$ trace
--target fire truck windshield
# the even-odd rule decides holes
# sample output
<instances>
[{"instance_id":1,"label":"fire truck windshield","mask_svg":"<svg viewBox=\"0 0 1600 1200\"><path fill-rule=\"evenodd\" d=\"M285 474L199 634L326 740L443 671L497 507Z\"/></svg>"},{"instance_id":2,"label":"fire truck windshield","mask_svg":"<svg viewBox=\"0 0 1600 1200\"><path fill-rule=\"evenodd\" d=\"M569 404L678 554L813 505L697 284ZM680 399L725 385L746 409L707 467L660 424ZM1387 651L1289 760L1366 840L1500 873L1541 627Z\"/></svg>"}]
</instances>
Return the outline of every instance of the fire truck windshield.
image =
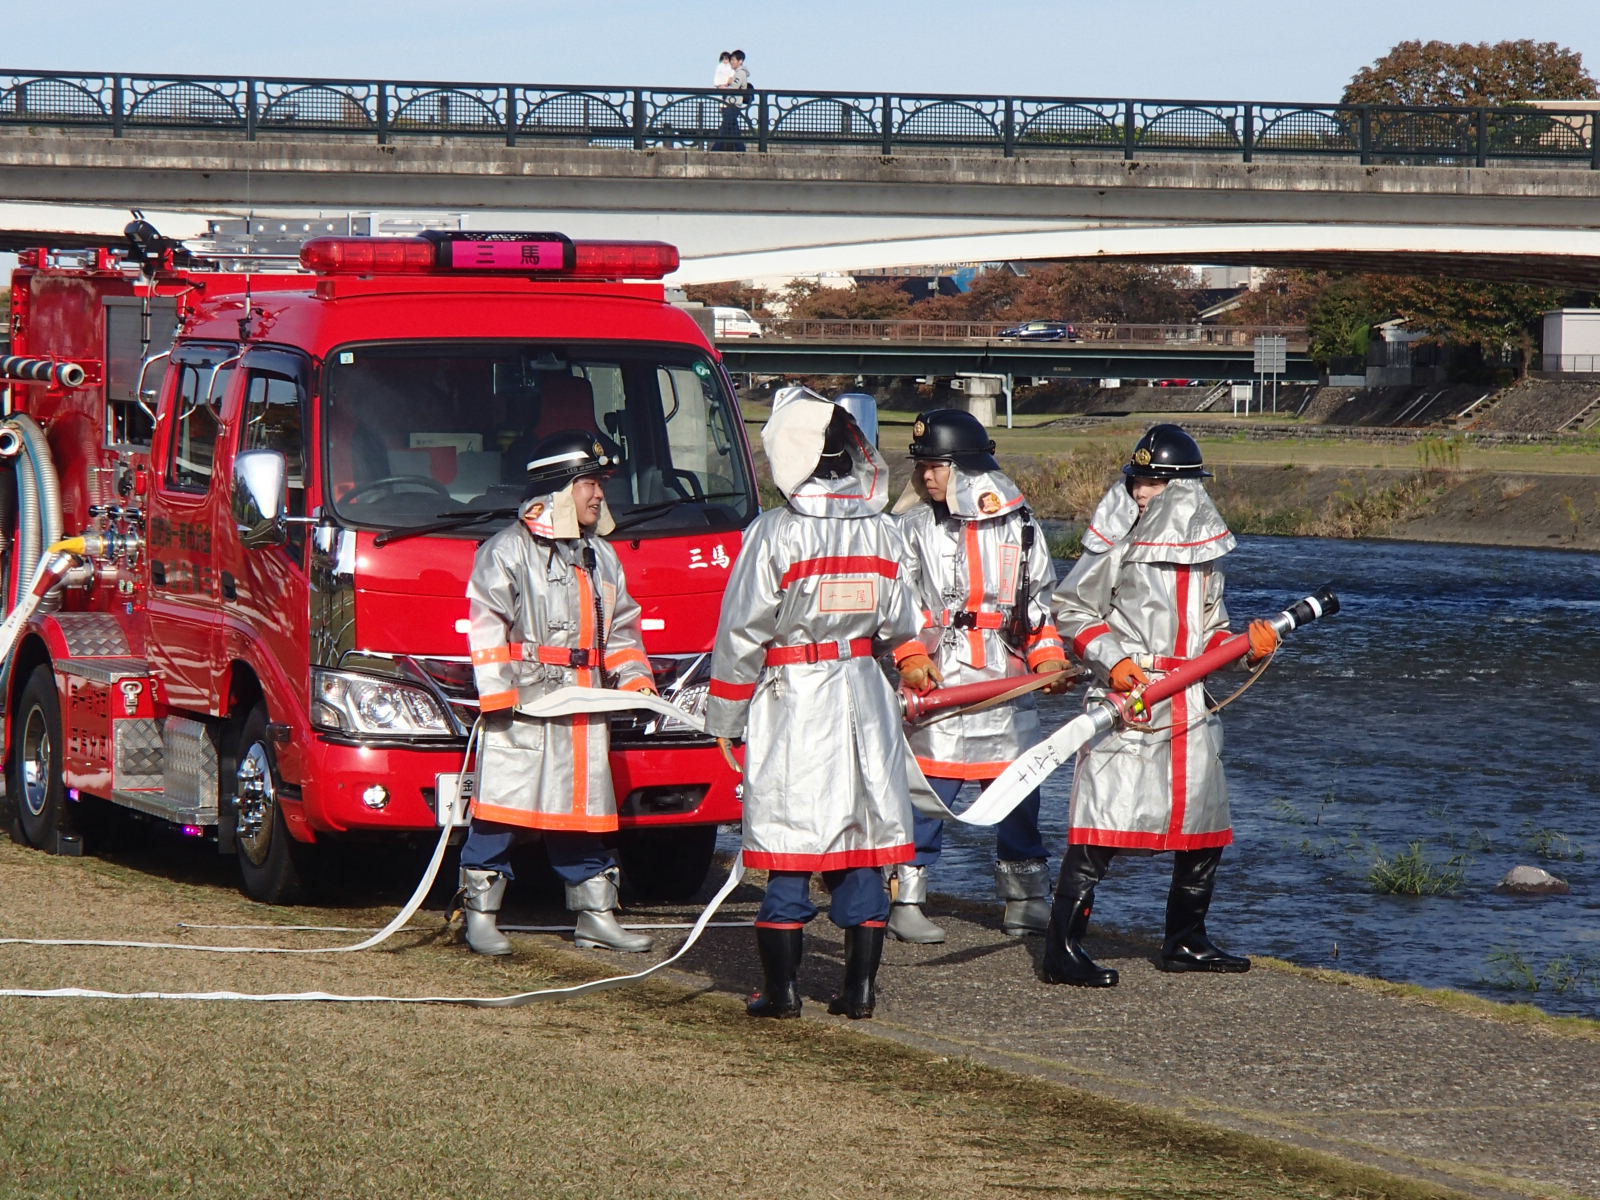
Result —
<instances>
[{"instance_id":1,"label":"fire truck windshield","mask_svg":"<svg viewBox=\"0 0 1600 1200\"><path fill-rule=\"evenodd\" d=\"M324 390L324 491L333 510L346 524L393 529L441 522L438 532L481 537L506 519L472 520L472 511L514 509L525 491L525 469L535 445L554 432L571 429L605 433L621 448L621 465L604 485L612 513L633 538L651 538L696 530L741 528L754 517L758 501L739 438L737 405L712 361L692 348L616 343L464 342L350 344L328 355Z\"/></svg>"}]
</instances>

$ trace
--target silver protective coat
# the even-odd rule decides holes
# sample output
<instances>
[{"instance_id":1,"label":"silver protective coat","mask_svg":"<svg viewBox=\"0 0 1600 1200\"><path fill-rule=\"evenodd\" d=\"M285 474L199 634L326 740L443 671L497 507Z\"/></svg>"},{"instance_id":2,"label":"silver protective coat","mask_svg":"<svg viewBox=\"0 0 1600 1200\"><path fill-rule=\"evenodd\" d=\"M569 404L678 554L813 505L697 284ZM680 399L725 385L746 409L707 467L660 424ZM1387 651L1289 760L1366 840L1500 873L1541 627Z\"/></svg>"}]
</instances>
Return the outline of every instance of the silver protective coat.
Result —
<instances>
[{"instance_id":1,"label":"silver protective coat","mask_svg":"<svg viewBox=\"0 0 1600 1200\"><path fill-rule=\"evenodd\" d=\"M905 573L922 610L923 626L918 639L942 672L944 687L1025 675L1043 662L1066 657L1049 609L1056 578L1043 531L1034 523L1033 542L1024 555L1024 522L1032 522L1013 486L1017 501L998 516L963 518L924 499L900 517L911 552ZM1011 703L910 727L907 735L922 771L930 777L992 779L1041 737L1036 701L1031 693ZM1019 571L1025 578L1029 635L1017 646L1004 632L1016 607ZM990 628L962 628L953 623L958 613L982 613L977 622ZM952 496L964 493L967 473L951 465Z\"/></svg>"},{"instance_id":2,"label":"silver protective coat","mask_svg":"<svg viewBox=\"0 0 1600 1200\"><path fill-rule=\"evenodd\" d=\"M609 762L608 728L604 714L581 713L555 718L531 718L514 712L519 698L538 698L566 685L613 686L634 690L654 685L640 634L639 607L628 592L617 552L599 536L553 539L535 535L531 500L515 522L486 541L478 552L469 582L469 639L484 718L478 792L473 802L474 818L537 829L602 832L619 827ZM533 658L538 645L558 651L598 648L597 628L604 627L604 663L581 666L540 663ZM593 551L593 569L587 567L585 551Z\"/></svg>"},{"instance_id":3,"label":"silver protective coat","mask_svg":"<svg viewBox=\"0 0 1600 1200\"><path fill-rule=\"evenodd\" d=\"M726 590L713 657L705 728L716 736L745 739L743 850L746 865L767 870L820 871L888 865L912 858L911 777L924 788L903 735L898 699L873 652L906 644L918 633L921 617L901 572L908 553L897 522L887 514L887 469L880 455L856 433L852 474L842 478L801 477L807 454L814 465L827 421L809 407L827 401L807 396L784 410L795 424L764 431L764 442L790 504L761 514L747 531ZM768 666L770 649L825 644L839 646L844 657ZM868 638L874 646L858 656L847 645Z\"/></svg>"},{"instance_id":4,"label":"silver protective coat","mask_svg":"<svg viewBox=\"0 0 1600 1200\"><path fill-rule=\"evenodd\" d=\"M1114 539L1085 539L1085 553L1056 591L1055 614L1060 634L1097 680L1086 692L1085 708L1103 703L1111 668L1129 656L1153 674L1196 656L1229 635L1223 573L1218 561L1235 542L1199 480L1175 480L1149 503L1146 513L1117 530L1101 524ZM1071 806L1069 842L1148 851L1188 850L1227 845L1232 839L1227 790L1220 757L1223 747L1221 721L1208 712L1203 683L1154 706L1147 729L1116 727L1090 741L1077 756ZM1123 481L1117 482L1098 512L1128 514Z\"/></svg>"}]
</instances>

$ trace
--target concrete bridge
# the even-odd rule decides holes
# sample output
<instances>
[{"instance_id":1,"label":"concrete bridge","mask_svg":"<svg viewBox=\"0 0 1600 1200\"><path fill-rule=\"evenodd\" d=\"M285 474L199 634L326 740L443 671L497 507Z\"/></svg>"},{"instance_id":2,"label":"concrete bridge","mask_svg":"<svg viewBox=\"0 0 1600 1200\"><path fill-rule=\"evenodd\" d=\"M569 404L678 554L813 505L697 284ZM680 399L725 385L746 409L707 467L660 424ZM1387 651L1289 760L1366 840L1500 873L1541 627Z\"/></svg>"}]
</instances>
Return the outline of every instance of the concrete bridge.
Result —
<instances>
[{"instance_id":1,"label":"concrete bridge","mask_svg":"<svg viewBox=\"0 0 1600 1200\"><path fill-rule=\"evenodd\" d=\"M234 81L131 77L47 77L0 72L0 196L17 201L233 211L300 209L445 209L535 222L581 236L655 236L678 243L686 258L681 283L928 262L1071 256L1446 273L1600 288L1600 179L1592 114L1530 110L1348 110L1333 106L767 94L744 120L745 152L714 152L715 130L662 115L705 110L705 90L627 98L516 85L384 85L329 81ZM84 111L39 100L77 86ZM809 109L830 114L824 128L784 124ZM340 98L339 116L313 119L316 96Z\"/></svg>"},{"instance_id":2,"label":"concrete bridge","mask_svg":"<svg viewBox=\"0 0 1600 1200\"><path fill-rule=\"evenodd\" d=\"M1283 337L1286 367L1278 377L1286 382L1313 382L1319 374L1308 354L1305 327L1198 325L1080 324L1072 340L1041 342L1003 338L999 324L905 320L867 321L786 319L770 322L765 338L718 338L717 347L731 370L738 372L916 377L996 374L1010 378L1057 379L1097 379L1110 378L1209 380L1248 379L1253 375L1257 337Z\"/></svg>"}]
</instances>

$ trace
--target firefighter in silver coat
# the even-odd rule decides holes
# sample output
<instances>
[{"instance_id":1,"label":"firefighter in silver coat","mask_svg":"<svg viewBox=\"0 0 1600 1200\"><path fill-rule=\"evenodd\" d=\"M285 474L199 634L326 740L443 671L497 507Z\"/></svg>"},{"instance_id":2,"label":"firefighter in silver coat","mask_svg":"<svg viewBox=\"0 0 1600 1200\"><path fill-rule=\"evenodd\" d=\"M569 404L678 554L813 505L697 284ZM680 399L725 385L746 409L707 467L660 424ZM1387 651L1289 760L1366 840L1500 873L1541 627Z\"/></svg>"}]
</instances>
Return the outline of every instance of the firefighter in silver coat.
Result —
<instances>
[{"instance_id":1,"label":"firefighter in silver coat","mask_svg":"<svg viewBox=\"0 0 1600 1200\"><path fill-rule=\"evenodd\" d=\"M909 859L913 852L909 777L915 774L896 696L875 656L884 649L902 650L901 676L920 689L932 686L933 668L915 637L922 621L901 574L907 551L896 521L886 513L888 468L845 409L801 387L781 390L761 435L774 479L788 503L763 513L749 526L726 589L713 656L706 729L725 741L746 740L742 855L747 866L769 871L769 883L755 925L765 985L746 1007L754 1016L793 1017L801 1011L797 977L805 926L819 911L809 896L809 875L819 871L832 896L830 919L845 931L845 982L828 1011L854 1018L871 1017L889 901L880 868Z\"/></svg>"},{"instance_id":2,"label":"firefighter in silver coat","mask_svg":"<svg viewBox=\"0 0 1600 1200\"><path fill-rule=\"evenodd\" d=\"M1208 711L1204 685L1199 683L1154 707L1147 728L1117 728L1087 744L1076 759L1069 836L1041 967L1045 981L1095 987L1115 986L1118 972L1096 965L1081 948L1097 885L1118 852L1175 854L1159 965L1169 971L1243 972L1250 960L1226 953L1209 940L1204 926L1223 849L1232 841L1219 718ZM1236 543L1201 482L1207 476L1198 444L1179 426L1164 424L1151 428L1139 441L1121 479L1104 497L1084 533L1085 553L1056 591L1056 618L1061 634L1097 680L1085 703L1097 702L1109 690L1128 693L1230 636L1220 560ZM1275 650L1278 636L1267 621L1250 623L1251 664Z\"/></svg>"},{"instance_id":3,"label":"firefighter in silver coat","mask_svg":"<svg viewBox=\"0 0 1600 1200\"><path fill-rule=\"evenodd\" d=\"M566 886L567 907L577 913L575 941L581 947L636 952L651 949L650 937L625 931L615 919L619 870L614 851L603 836L619 828L609 762L608 727L603 713L538 719L517 713L517 704L571 685L655 691L640 634L639 607L628 592L617 553L601 535L613 526L600 481L618 464L617 449L602 435L574 430L552 434L538 444L528 465L529 486L517 520L480 546L469 582L469 640L484 726L479 754L479 788L472 802L470 830L460 853L460 879L469 947L480 954L505 955L512 947L496 925L516 842L536 831L542 834L551 864Z\"/></svg>"},{"instance_id":4,"label":"firefighter in silver coat","mask_svg":"<svg viewBox=\"0 0 1600 1200\"><path fill-rule=\"evenodd\" d=\"M911 551L907 574L924 613L921 641L949 686L1042 673L1066 673L1065 653L1048 608L1056 579L1048 547L1019 487L999 468L987 430L971 413L941 408L917 416L908 455L914 460L912 482L896 508ZM911 727L907 734L920 766L937 796L949 807L968 779L985 786L1042 737L1035 698L1030 694L1009 703ZM1009 935L1044 934L1050 911L1049 861L1038 823L1040 798L1037 789L996 826L996 881L998 898L1005 902L1003 929ZM941 856L944 821L916 812L916 857L896 867L898 887L887 928L892 936L912 943L942 943L946 933L923 914L929 866Z\"/></svg>"}]
</instances>

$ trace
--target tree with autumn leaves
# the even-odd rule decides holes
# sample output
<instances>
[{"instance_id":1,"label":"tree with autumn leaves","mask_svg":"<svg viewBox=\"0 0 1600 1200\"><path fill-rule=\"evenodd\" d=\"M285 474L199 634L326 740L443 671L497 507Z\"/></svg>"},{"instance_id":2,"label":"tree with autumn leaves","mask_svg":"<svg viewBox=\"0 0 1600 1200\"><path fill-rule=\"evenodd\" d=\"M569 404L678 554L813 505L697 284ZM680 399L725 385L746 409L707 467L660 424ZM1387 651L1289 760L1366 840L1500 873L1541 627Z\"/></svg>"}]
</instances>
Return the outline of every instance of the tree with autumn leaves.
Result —
<instances>
[{"instance_id":1,"label":"tree with autumn leaves","mask_svg":"<svg viewBox=\"0 0 1600 1200\"><path fill-rule=\"evenodd\" d=\"M1380 275L1331 276L1298 271L1300 288L1319 292L1306 306L1314 354L1323 361L1337 354L1364 353L1367 330L1381 319L1398 318L1431 340L1476 349L1485 363L1494 364L1509 358L1525 365L1535 345L1543 312L1587 300L1567 289L1489 279ZM1581 54L1558 44L1525 40L1492 43L1403 42L1353 76L1341 100L1348 104L1507 107L1544 101L1600 98L1600 87L1583 65Z\"/></svg>"},{"instance_id":2,"label":"tree with autumn leaves","mask_svg":"<svg viewBox=\"0 0 1600 1200\"><path fill-rule=\"evenodd\" d=\"M1457 43L1405 41L1353 76L1343 95L1341 103L1416 106L1502 106L1541 100L1595 99L1600 96L1595 79L1584 69L1581 54L1551 42L1523 40L1494 43Z\"/></svg>"}]
</instances>

